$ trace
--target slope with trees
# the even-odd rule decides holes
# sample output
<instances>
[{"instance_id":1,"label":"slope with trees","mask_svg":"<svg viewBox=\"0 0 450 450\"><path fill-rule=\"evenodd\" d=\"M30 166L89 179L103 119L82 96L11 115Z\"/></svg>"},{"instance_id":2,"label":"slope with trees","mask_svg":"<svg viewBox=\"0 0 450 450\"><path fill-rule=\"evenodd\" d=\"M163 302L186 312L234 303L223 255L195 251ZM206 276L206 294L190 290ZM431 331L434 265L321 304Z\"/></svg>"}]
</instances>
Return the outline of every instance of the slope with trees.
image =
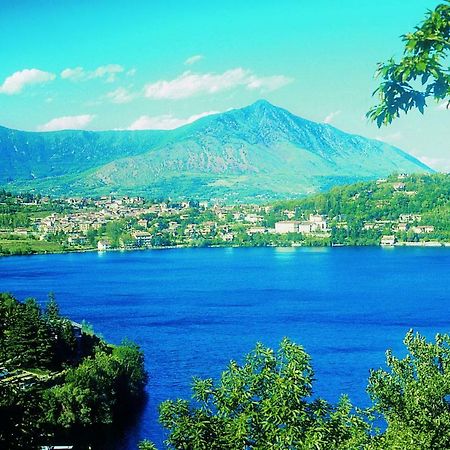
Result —
<instances>
[{"instance_id":1,"label":"slope with trees","mask_svg":"<svg viewBox=\"0 0 450 450\"><path fill-rule=\"evenodd\" d=\"M9 449L22 448L30 449L53 443L61 439L71 442L78 442L83 439L89 440L101 428L116 423L140 402L147 376L144 368L142 352L134 343L126 342L119 346L112 346L94 334L60 315L58 307L52 295L43 310L33 298L21 303L9 294L0 294L0 447Z\"/></svg>"}]
</instances>

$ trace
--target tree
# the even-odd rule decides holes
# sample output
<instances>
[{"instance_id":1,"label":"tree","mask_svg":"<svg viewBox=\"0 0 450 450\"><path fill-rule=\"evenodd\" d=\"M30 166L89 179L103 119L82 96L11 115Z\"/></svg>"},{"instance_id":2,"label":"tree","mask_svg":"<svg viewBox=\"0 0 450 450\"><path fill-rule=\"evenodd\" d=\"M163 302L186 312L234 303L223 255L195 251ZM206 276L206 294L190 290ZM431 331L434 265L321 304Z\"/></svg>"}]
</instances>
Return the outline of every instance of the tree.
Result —
<instances>
[{"instance_id":1,"label":"tree","mask_svg":"<svg viewBox=\"0 0 450 450\"><path fill-rule=\"evenodd\" d=\"M145 441L141 441L138 445L138 450L157 450L156 446L154 444L147 440L143 440Z\"/></svg>"},{"instance_id":2,"label":"tree","mask_svg":"<svg viewBox=\"0 0 450 450\"><path fill-rule=\"evenodd\" d=\"M344 396L336 408L321 399L308 401L312 393L313 372L309 356L301 347L284 338L277 353L259 343L246 359L242 366L233 361L222 375L220 384L216 386L212 379L195 379L193 387L194 406L185 400L167 401L160 406L160 421L169 431L167 446L172 449L206 450L277 449L358 449L368 438L368 425L361 417L354 414L350 403Z\"/></svg>"},{"instance_id":3,"label":"tree","mask_svg":"<svg viewBox=\"0 0 450 450\"><path fill-rule=\"evenodd\" d=\"M423 114L427 99L431 97L438 101L447 100L447 109L450 105L450 71L448 58L450 47L450 0L443 0L446 2L437 6L434 11L428 11L424 22L412 33L405 34L402 38L405 43L404 56L398 63L392 58L385 63L379 63L376 75L382 79L381 83L374 93L379 96L379 104L375 106L367 113L367 117L376 122L378 126L390 124L393 119L400 116L401 110L405 113L412 109L417 109Z\"/></svg>"},{"instance_id":4,"label":"tree","mask_svg":"<svg viewBox=\"0 0 450 450\"><path fill-rule=\"evenodd\" d=\"M387 424L386 432L380 437L379 449L389 449L412 448L419 450L450 449L450 335L437 335L434 343L427 342L425 338L410 330L403 341L409 353L402 359L395 358L389 350L387 354L387 362L388 370L379 369L370 373L368 391L376 409L383 417Z\"/></svg>"}]
</instances>

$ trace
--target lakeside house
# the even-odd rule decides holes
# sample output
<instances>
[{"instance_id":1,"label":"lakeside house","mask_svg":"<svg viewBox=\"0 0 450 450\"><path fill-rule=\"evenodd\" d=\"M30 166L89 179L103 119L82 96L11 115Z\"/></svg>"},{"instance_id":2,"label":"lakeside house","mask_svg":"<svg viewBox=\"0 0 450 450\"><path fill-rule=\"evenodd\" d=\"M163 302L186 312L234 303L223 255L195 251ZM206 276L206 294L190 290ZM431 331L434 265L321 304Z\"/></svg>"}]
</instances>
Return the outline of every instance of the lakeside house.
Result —
<instances>
[{"instance_id":1,"label":"lakeside house","mask_svg":"<svg viewBox=\"0 0 450 450\"><path fill-rule=\"evenodd\" d=\"M109 242L105 240L99 240L97 244L98 251L105 251L109 249L110 249L111 246Z\"/></svg>"},{"instance_id":2,"label":"lakeside house","mask_svg":"<svg viewBox=\"0 0 450 450\"><path fill-rule=\"evenodd\" d=\"M280 234L294 233L298 233L299 231L299 227L301 223L300 221L279 221L275 223L275 233Z\"/></svg>"},{"instance_id":3,"label":"lakeside house","mask_svg":"<svg viewBox=\"0 0 450 450\"><path fill-rule=\"evenodd\" d=\"M434 232L434 226L427 225L424 225L420 226L415 226L411 228L412 231L417 234L428 233L430 233Z\"/></svg>"},{"instance_id":4,"label":"lakeside house","mask_svg":"<svg viewBox=\"0 0 450 450\"><path fill-rule=\"evenodd\" d=\"M133 233L134 242L135 246L140 247L146 247L151 246L151 244L153 236L151 233L138 231Z\"/></svg>"},{"instance_id":5,"label":"lakeside house","mask_svg":"<svg viewBox=\"0 0 450 450\"><path fill-rule=\"evenodd\" d=\"M293 220L283 221L279 221L275 223L275 233L281 234L294 233L312 234L313 233L325 233L328 231L327 222L323 216L319 214L309 214L309 221L299 221Z\"/></svg>"},{"instance_id":6,"label":"lakeside house","mask_svg":"<svg viewBox=\"0 0 450 450\"><path fill-rule=\"evenodd\" d=\"M382 246L394 246L396 242L396 239L394 235L384 235L386 236L382 236L380 244Z\"/></svg>"}]
</instances>

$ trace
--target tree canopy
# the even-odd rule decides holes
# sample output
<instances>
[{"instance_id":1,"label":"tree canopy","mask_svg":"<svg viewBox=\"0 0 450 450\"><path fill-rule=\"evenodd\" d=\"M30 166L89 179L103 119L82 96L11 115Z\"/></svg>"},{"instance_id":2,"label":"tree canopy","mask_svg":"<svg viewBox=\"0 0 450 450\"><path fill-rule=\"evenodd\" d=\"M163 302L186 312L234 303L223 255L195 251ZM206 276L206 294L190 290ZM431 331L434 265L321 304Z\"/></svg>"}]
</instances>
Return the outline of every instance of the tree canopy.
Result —
<instances>
[{"instance_id":1,"label":"tree canopy","mask_svg":"<svg viewBox=\"0 0 450 450\"><path fill-rule=\"evenodd\" d=\"M423 336L410 330L404 339L407 355L402 359L395 357L391 351L386 352L386 366L370 372L368 391L373 406L365 410L356 409L344 395L336 406L314 396L312 387L314 378L309 355L298 345L287 339L283 340L277 352L260 344L248 355L242 365L232 361L222 375L220 382L216 383L211 379L195 379L193 385L193 403L185 400L167 401L160 406L160 420L169 433L165 448L176 450L264 450L268 449L339 450L390 450L400 449L433 450L450 448L450 335L437 335L434 342L427 341ZM147 440L141 444L141 449L154 448Z\"/></svg>"},{"instance_id":2,"label":"tree canopy","mask_svg":"<svg viewBox=\"0 0 450 450\"><path fill-rule=\"evenodd\" d=\"M195 379L193 387L194 406L185 400L167 401L162 404L160 410L160 422L170 431L167 443L169 449L211 450L264 449L332 449L355 448L366 439L367 425L363 418L354 414L349 400L344 396L336 407L320 399L312 399L313 370L310 363L310 358L303 348L285 338L276 352L260 344L247 356L242 366L233 360L223 374L219 384L215 384L212 379Z\"/></svg>"},{"instance_id":3,"label":"tree canopy","mask_svg":"<svg viewBox=\"0 0 450 450\"><path fill-rule=\"evenodd\" d=\"M450 0L445 0L433 10L428 11L422 24L416 27L415 31L402 36L405 45L403 58L397 63L393 57L384 63L379 63L376 74L382 81L374 93L379 99L379 104L375 106L367 113L367 117L375 121L379 127L390 124L402 112L406 113L412 109L417 109L423 114L428 97L440 101L447 101L447 109L450 105L450 69L449 65L450 35Z\"/></svg>"},{"instance_id":4,"label":"tree canopy","mask_svg":"<svg viewBox=\"0 0 450 450\"><path fill-rule=\"evenodd\" d=\"M147 380L143 354L137 345L127 341L118 346L111 345L92 333L88 333L62 315L52 294L44 310L33 298L21 303L11 295L0 293L0 448L17 449L33 449L62 439L79 444L83 438L87 443L94 439L102 427L118 424L137 410L144 396L144 387Z\"/></svg>"}]
</instances>

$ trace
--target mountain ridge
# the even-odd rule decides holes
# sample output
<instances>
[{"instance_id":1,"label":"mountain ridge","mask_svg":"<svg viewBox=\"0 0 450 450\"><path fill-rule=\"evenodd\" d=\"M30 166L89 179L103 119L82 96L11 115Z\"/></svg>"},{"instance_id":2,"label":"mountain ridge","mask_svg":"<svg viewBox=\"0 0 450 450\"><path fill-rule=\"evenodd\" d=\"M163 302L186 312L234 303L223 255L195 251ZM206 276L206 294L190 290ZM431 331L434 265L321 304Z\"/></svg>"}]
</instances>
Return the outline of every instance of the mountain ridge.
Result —
<instances>
[{"instance_id":1,"label":"mountain ridge","mask_svg":"<svg viewBox=\"0 0 450 450\"><path fill-rule=\"evenodd\" d=\"M0 185L18 190L36 189L46 193L94 195L107 193L147 195L153 197L196 198L205 199L222 197L231 200L284 198L316 192L337 184L374 179L395 172L433 172L430 168L402 150L384 143L344 132L328 124L320 124L297 116L264 100L260 100L246 107L204 117L173 130L129 130L95 131L69 130L50 132L27 132L0 127Z\"/></svg>"}]
</instances>

